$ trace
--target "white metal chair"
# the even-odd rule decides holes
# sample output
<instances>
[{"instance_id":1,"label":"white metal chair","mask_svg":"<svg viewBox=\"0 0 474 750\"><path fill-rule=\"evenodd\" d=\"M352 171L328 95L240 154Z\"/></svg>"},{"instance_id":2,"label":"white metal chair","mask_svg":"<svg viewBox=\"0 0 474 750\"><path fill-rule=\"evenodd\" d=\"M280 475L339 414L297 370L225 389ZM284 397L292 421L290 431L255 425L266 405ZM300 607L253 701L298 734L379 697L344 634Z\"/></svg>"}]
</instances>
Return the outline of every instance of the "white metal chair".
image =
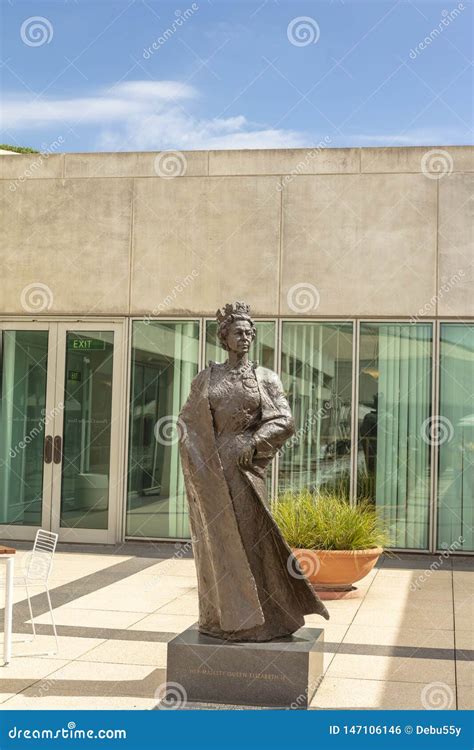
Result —
<instances>
[{"instance_id":1,"label":"white metal chair","mask_svg":"<svg viewBox=\"0 0 474 750\"><path fill-rule=\"evenodd\" d=\"M48 581L52 568L54 555L56 548L59 535L39 528L36 534L32 551L25 556L23 567L23 574L22 581L26 590L32 628L33 634L33 641L36 637L36 630L30 596L30 587L38 585L44 587L48 602L56 645L56 649L53 653L59 652L59 644L50 595Z\"/></svg>"}]
</instances>

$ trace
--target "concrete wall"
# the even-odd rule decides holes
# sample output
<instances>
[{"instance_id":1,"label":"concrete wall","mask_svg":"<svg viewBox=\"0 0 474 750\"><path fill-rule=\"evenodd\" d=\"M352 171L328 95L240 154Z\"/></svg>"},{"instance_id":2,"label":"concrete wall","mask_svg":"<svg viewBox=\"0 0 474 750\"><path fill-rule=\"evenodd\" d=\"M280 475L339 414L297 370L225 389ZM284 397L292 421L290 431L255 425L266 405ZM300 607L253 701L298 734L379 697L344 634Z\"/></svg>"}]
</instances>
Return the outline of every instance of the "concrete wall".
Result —
<instances>
[{"instance_id":1,"label":"concrete wall","mask_svg":"<svg viewBox=\"0 0 474 750\"><path fill-rule=\"evenodd\" d=\"M176 155L149 153L112 153L0 156L1 226L1 259L0 314L24 314L137 315L155 313L163 316L213 313L224 302L237 297L250 301L255 315L312 316L413 316L470 316L474 314L473 219L474 149L467 147L186 152ZM34 300L37 287L40 303Z\"/></svg>"}]
</instances>

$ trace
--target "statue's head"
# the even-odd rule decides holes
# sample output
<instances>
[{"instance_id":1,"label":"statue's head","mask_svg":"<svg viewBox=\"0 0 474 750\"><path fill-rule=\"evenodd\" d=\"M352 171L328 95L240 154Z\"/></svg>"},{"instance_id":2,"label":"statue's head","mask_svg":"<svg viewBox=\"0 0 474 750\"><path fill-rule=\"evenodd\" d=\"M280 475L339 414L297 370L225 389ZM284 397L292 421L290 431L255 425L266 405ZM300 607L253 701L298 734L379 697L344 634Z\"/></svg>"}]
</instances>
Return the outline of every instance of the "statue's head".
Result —
<instances>
[{"instance_id":1,"label":"statue's head","mask_svg":"<svg viewBox=\"0 0 474 750\"><path fill-rule=\"evenodd\" d=\"M227 351L235 351L241 353L248 350L256 334L256 330L255 325L250 315L250 306L246 303L237 301L233 303L229 303L217 311L216 316L218 325L217 334L222 347Z\"/></svg>"}]
</instances>

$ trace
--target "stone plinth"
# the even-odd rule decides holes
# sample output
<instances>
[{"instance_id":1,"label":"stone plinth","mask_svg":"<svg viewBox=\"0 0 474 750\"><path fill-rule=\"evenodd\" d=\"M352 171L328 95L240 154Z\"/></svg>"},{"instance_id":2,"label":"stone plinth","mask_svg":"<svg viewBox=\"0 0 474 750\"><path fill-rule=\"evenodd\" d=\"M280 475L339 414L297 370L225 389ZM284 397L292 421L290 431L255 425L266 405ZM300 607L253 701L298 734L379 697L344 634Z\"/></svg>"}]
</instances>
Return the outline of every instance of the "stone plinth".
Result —
<instances>
[{"instance_id":1,"label":"stone plinth","mask_svg":"<svg viewBox=\"0 0 474 750\"><path fill-rule=\"evenodd\" d=\"M324 630L319 628L301 628L292 637L263 643L234 643L200 634L196 624L181 633L168 643L167 662L167 684L175 686L174 692L170 689L168 699L172 701L172 693L176 692L176 685L180 686L180 700L191 702L307 709L323 675L323 654Z\"/></svg>"}]
</instances>

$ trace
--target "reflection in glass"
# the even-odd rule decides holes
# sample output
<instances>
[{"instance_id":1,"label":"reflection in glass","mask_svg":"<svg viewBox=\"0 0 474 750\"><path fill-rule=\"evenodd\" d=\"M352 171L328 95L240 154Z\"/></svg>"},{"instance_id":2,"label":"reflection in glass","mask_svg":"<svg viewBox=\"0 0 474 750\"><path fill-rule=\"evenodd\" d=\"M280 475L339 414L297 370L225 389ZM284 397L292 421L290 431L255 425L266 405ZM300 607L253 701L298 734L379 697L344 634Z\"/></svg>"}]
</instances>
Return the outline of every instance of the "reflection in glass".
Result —
<instances>
[{"instance_id":1,"label":"reflection in glass","mask_svg":"<svg viewBox=\"0 0 474 750\"><path fill-rule=\"evenodd\" d=\"M359 395L358 427L359 431L357 492L359 498L368 497L374 502L388 526L391 537L391 546L401 548L426 549L428 545L428 533L430 482L429 418L431 413L431 352L432 330L431 324L376 324L362 323L360 330Z\"/></svg>"},{"instance_id":2,"label":"reflection in glass","mask_svg":"<svg viewBox=\"0 0 474 750\"><path fill-rule=\"evenodd\" d=\"M1 382L0 421L0 524L41 526L43 471L43 451L46 416L46 395L48 331L19 331L5 331L1 334L0 369Z\"/></svg>"},{"instance_id":3,"label":"reflection in glass","mask_svg":"<svg viewBox=\"0 0 474 750\"><path fill-rule=\"evenodd\" d=\"M311 490L334 489L348 498L350 485L351 440L352 366L352 323L333 324L318 322L284 322L282 330L282 381L295 419L296 433L280 453L278 487L279 491L307 488Z\"/></svg>"},{"instance_id":4,"label":"reflection in glass","mask_svg":"<svg viewBox=\"0 0 474 750\"><path fill-rule=\"evenodd\" d=\"M275 369L275 323L272 321L256 321L256 335L249 351L249 356L250 360L257 361L259 365L271 369ZM217 338L217 321L206 321L206 338L205 361L206 365L211 361L221 363L227 359L227 353L222 348Z\"/></svg>"},{"instance_id":5,"label":"reflection in glass","mask_svg":"<svg viewBox=\"0 0 474 750\"><path fill-rule=\"evenodd\" d=\"M438 548L453 545L453 550L474 550L473 518L474 512L474 326L460 323L441 324L440 361L440 420L438 432L439 454L438 519Z\"/></svg>"},{"instance_id":6,"label":"reflection in glass","mask_svg":"<svg viewBox=\"0 0 474 750\"><path fill-rule=\"evenodd\" d=\"M108 529L109 488L112 402L113 352L113 331L98 332L67 331L66 352L61 503L60 527L96 529Z\"/></svg>"},{"instance_id":7,"label":"reflection in glass","mask_svg":"<svg viewBox=\"0 0 474 750\"><path fill-rule=\"evenodd\" d=\"M137 321L133 323L132 342L132 379L130 420L127 535L136 537L179 538L189 538L189 530L186 499L179 456L176 418L189 393L191 382L198 370L199 354L199 324L195 321L172 322L148 321Z\"/></svg>"}]
</instances>

